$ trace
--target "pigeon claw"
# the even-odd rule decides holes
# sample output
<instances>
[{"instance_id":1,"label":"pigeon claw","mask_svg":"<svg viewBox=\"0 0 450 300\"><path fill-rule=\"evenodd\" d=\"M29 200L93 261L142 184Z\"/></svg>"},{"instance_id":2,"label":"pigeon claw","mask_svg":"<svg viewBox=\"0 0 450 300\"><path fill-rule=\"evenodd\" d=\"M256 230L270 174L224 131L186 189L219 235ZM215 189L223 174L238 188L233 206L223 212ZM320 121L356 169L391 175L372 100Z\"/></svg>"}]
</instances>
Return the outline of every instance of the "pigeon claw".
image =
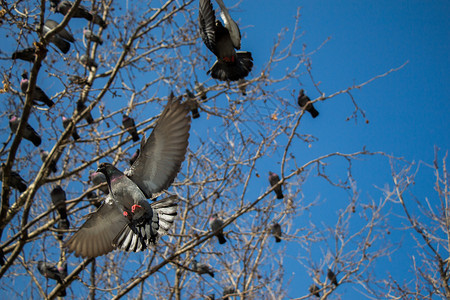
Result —
<instances>
[{"instance_id":1,"label":"pigeon claw","mask_svg":"<svg viewBox=\"0 0 450 300\"><path fill-rule=\"evenodd\" d=\"M124 211L123 214L125 217L129 217L129 215L127 211Z\"/></svg>"},{"instance_id":2,"label":"pigeon claw","mask_svg":"<svg viewBox=\"0 0 450 300\"><path fill-rule=\"evenodd\" d=\"M134 213L135 213L136 209L139 209L143 207L141 206L136 204L131 207L131 212Z\"/></svg>"}]
</instances>

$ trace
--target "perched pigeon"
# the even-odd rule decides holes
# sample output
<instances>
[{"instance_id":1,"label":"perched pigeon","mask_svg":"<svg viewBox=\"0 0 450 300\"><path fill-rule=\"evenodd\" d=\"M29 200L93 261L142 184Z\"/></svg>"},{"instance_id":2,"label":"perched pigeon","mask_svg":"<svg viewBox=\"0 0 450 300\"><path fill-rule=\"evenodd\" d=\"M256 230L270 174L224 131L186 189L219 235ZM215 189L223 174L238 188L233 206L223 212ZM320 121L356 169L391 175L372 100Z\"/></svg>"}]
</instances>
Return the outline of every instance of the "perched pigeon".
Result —
<instances>
[{"instance_id":1,"label":"perched pigeon","mask_svg":"<svg viewBox=\"0 0 450 300\"><path fill-rule=\"evenodd\" d=\"M46 161L49 154L48 151L41 149L40 151L40 155L42 162L44 162ZM56 162L52 160L49 164L50 171L54 173L58 172L57 171Z\"/></svg>"},{"instance_id":2,"label":"perched pigeon","mask_svg":"<svg viewBox=\"0 0 450 300\"><path fill-rule=\"evenodd\" d=\"M237 25L232 19L221 0L217 0L222 11L221 16L225 24L225 28L220 21L215 19L215 13L210 0L200 0L199 5L199 20L200 34L203 41L209 50L217 56L217 60L207 73L216 79L224 81L235 81L247 76L253 67L252 57L251 52L241 51L236 52L235 49L240 49L240 41L241 37L239 29Z\"/></svg>"},{"instance_id":3,"label":"perched pigeon","mask_svg":"<svg viewBox=\"0 0 450 300\"><path fill-rule=\"evenodd\" d=\"M126 115L123 115L122 122L123 127L125 128L132 137L133 141L135 142L140 140L140 138L135 125L134 119Z\"/></svg>"},{"instance_id":4,"label":"perched pigeon","mask_svg":"<svg viewBox=\"0 0 450 300\"><path fill-rule=\"evenodd\" d=\"M14 59L19 59L30 62L34 62L35 61L36 53L36 48L34 47L31 47L20 50L18 50L13 53L11 58Z\"/></svg>"},{"instance_id":5,"label":"perched pigeon","mask_svg":"<svg viewBox=\"0 0 450 300\"><path fill-rule=\"evenodd\" d=\"M226 243L226 240L223 233L223 229L221 228L223 225L223 221L220 219L219 219L217 214L216 213L212 215L209 220L210 226L212 231L215 232L215 236L218 238L219 244L223 244Z\"/></svg>"},{"instance_id":6,"label":"perched pigeon","mask_svg":"<svg viewBox=\"0 0 450 300\"><path fill-rule=\"evenodd\" d=\"M78 114L81 114L87 107L83 102L82 100L78 100L76 104L76 110ZM91 124L95 121L94 120L92 116L90 110L85 116L84 119L88 122L86 123Z\"/></svg>"},{"instance_id":7,"label":"perched pigeon","mask_svg":"<svg viewBox=\"0 0 450 300\"><path fill-rule=\"evenodd\" d=\"M97 185L103 184L107 182L104 174L100 172L95 172L91 170L90 173L89 178L92 182L94 186L99 186ZM97 189L101 190L103 193L108 194L109 194L108 186L107 185L103 185Z\"/></svg>"},{"instance_id":8,"label":"perched pigeon","mask_svg":"<svg viewBox=\"0 0 450 300\"><path fill-rule=\"evenodd\" d=\"M71 34L64 28L54 35L51 37L50 42L54 44L65 54L70 50L70 42L74 43L76 41L75 40L72 34ZM59 25L59 23L53 20L49 19L45 21L43 29L43 34L45 35L54 28Z\"/></svg>"},{"instance_id":9,"label":"perched pigeon","mask_svg":"<svg viewBox=\"0 0 450 300\"><path fill-rule=\"evenodd\" d=\"M62 219L62 218L58 220L54 227L57 231L57 236L58 240L62 241L63 240L64 232L65 232L70 228L70 224L68 220L69 219Z\"/></svg>"},{"instance_id":10,"label":"perched pigeon","mask_svg":"<svg viewBox=\"0 0 450 300\"><path fill-rule=\"evenodd\" d=\"M221 299L226 300L230 299L228 297L228 296L236 294L236 290L233 286L229 286L225 288L224 287L223 294L223 298Z\"/></svg>"},{"instance_id":11,"label":"perched pigeon","mask_svg":"<svg viewBox=\"0 0 450 300\"><path fill-rule=\"evenodd\" d=\"M84 54L79 58L79 60L80 64L89 69L89 71L94 71L93 67L94 68L97 68L98 66L94 59L90 58L88 55Z\"/></svg>"},{"instance_id":12,"label":"perched pigeon","mask_svg":"<svg viewBox=\"0 0 450 300\"><path fill-rule=\"evenodd\" d=\"M309 287L309 292L313 295L319 298L320 298L320 289L317 285L313 284Z\"/></svg>"},{"instance_id":13,"label":"perched pigeon","mask_svg":"<svg viewBox=\"0 0 450 300\"><path fill-rule=\"evenodd\" d=\"M41 143L41 138L31 126L27 123L25 128L22 133L23 133L22 137L32 142L34 146L38 147ZM19 118L14 115L10 115L9 125L12 132L15 133L17 132L20 122L20 118Z\"/></svg>"},{"instance_id":14,"label":"perched pigeon","mask_svg":"<svg viewBox=\"0 0 450 300\"><path fill-rule=\"evenodd\" d=\"M281 242L281 238L282 234L281 227L279 223L273 223L271 227L271 233L275 238L275 242L277 243Z\"/></svg>"},{"instance_id":15,"label":"perched pigeon","mask_svg":"<svg viewBox=\"0 0 450 300\"><path fill-rule=\"evenodd\" d=\"M60 284L64 284L64 279L67 275L67 266L66 264L64 268L64 262L62 266L63 267L58 267L58 264L52 264L46 263L42 261L39 261L37 266L38 270L44 277L55 280ZM59 292L57 296L63 297L67 295L65 289L64 289Z\"/></svg>"},{"instance_id":16,"label":"perched pigeon","mask_svg":"<svg viewBox=\"0 0 450 300\"><path fill-rule=\"evenodd\" d=\"M270 171L269 172L269 181L271 186L273 186L279 182L280 180L279 176L276 174ZM283 199L284 197L283 193L282 192L282 187L280 184L278 187L274 189L275 194L276 192L277 198L278 199Z\"/></svg>"},{"instance_id":17,"label":"perched pigeon","mask_svg":"<svg viewBox=\"0 0 450 300\"><path fill-rule=\"evenodd\" d=\"M54 104L41 88L36 85L32 94L32 98L33 104L38 105L42 105L41 102L49 107L52 107ZM28 76L28 75L26 71L22 73L22 79L20 83L20 86L23 93L26 93L29 85Z\"/></svg>"},{"instance_id":18,"label":"perched pigeon","mask_svg":"<svg viewBox=\"0 0 450 300\"><path fill-rule=\"evenodd\" d=\"M247 95L246 91L247 83L246 85L246 80L244 79L239 79L238 83L238 87L241 92L242 95L245 96Z\"/></svg>"},{"instance_id":19,"label":"perched pigeon","mask_svg":"<svg viewBox=\"0 0 450 300\"><path fill-rule=\"evenodd\" d=\"M116 248L127 251L141 251L154 244L161 235L167 234L177 214L177 196L172 196L150 204L146 199L166 189L171 185L179 171L187 150L190 125L189 111L186 105L180 103L180 98L176 99L171 95L168 103L157 122L153 131L148 139L142 138L140 154L136 161L124 174L109 163L101 163L97 171L105 174L110 192L103 204L96 212L91 214L83 226L65 243L69 251L74 251L76 256L93 257L105 254Z\"/></svg>"},{"instance_id":20,"label":"perched pigeon","mask_svg":"<svg viewBox=\"0 0 450 300\"><path fill-rule=\"evenodd\" d=\"M194 271L200 275L205 274L207 274L214 278L214 272L211 267L207 265L202 263L198 263L197 260L194 259L192 262L192 268Z\"/></svg>"},{"instance_id":21,"label":"perched pigeon","mask_svg":"<svg viewBox=\"0 0 450 300\"><path fill-rule=\"evenodd\" d=\"M23 192L27 189L27 185L24 179L16 172L12 170L10 170L10 171L7 184L11 187L18 190L22 193ZM0 181L3 181L3 170L4 164L2 164L2 166L0 168Z\"/></svg>"},{"instance_id":22,"label":"perched pigeon","mask_svg":"<svg viewBox=\"0 0 450 300\"><path fill-rule=\"evenodd\" d=\"M314 107L312 103L307 103L312 100L306 95L305 94L303 89L301 89L299 93L298 100L298 102L299 106L309 112L313 118L316 118L319 114L319 113Z\"/></svg>"},{"instance_id":23,"label":"perched pigeon","mask_svg":"<svg viewBox=\"0 0 450 300\"><path fill-rule=\"evenodd\" d=\"M205 100L207 99L207 96L205 87L200 83L196 82L195 85L195 90L199 95L200 99Z\"/></svg>"},{"instance_id":24,"label":"perched pigeon","mask_svg":"<svg viewBox=\"0 0 450 300\"><path fill-rule=\"evenodd\" d=\"M333 284L337 287L338 286L337 277L336 279L336 274L330 269L328 269L327 273L327 277L331 282Z\"/></svg>"},{"instance_id":25,"label":"perched pigeon","mask_svg":"<svg viewBox=\"0 0 450 300\"><path fill-rule=\"evenodd\" d=\"M131 167L132 164L133 166L134 161L135 162L138 157L140 152L139 148L137 149L136 150L136 151L132 156L129 161Z\"/></svg>"},{"instance_id":26,"label":"perched pigeon","mask_svg":"<svg viewBox=\"0 0 450 300\"><path fill-rule=\"evenodd\" d=\"M106 22L97 14L92 14L88 9L81 5L78 5L77 10L76 8L75 12L72 17L75 18L83 18L96 24L104 28L108 27L107 26ZM64 0L63 1L57 0L50 0L51 4L50 3L51 10L52 10L59 13L63 15L66 15L72 7L72 2Z\"/></svg>"},{"instance_id":27,"label":"perched pigeon","mask_svg":"<svg viewBox=\"0 0 450 300\"><path fill-rule=\"evenodd\" d=\"M55 206L61 219L67 219L66 200L66 194L65 192L60 185L56 185L53 189L50 194L52 202Z\"/></svg>"},{"instance_id":28,"label":"perched pigeon","mask_svg":"<svg viewBox=\"0 0 450 300\"><path fill-rule=\"evenodd\" d=\"M75 141L76 141L81 138L80 137L75 126L74 125L72 132L72 136ZM68 127L72 120L63 116L62 117L63 127L66 128Z\"/></svg>"},{"instance_id":29,"label":"perched pigeon","mask_svg":"<svg viewBox=\"0 0 450 300\"><path fill-rule=\"evenodd\" d=\"M187 97L187 102L189 103L193 119L199 118L200 117L199 112L198 110L199 106L195 98L195 95L188 89L186 89Z\"/></svg>"},{"instance_id":30,"label":"perched pigeon","mask_svg":"<svg viewBox=\"0 0 450 300\"><path fill-rule=\"evenodd\" d=\"M98 44L101 45L103 44L103 40L98 36L96 35L90 30L86 28L84 28L83 31L84 36L86 39Z\"/></svg>"}]
</instances>

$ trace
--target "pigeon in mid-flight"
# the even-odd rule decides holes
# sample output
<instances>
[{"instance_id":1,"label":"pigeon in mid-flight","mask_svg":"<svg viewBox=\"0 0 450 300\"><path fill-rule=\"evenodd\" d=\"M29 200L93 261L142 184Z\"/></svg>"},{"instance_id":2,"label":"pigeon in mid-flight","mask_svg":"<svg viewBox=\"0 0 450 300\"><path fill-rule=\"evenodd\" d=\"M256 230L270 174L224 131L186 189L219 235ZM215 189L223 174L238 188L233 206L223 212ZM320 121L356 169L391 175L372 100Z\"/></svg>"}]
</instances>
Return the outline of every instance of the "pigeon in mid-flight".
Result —
<instances>
[{"instance_id":1,"label":"pigeon in mid-flight","mask_svg":"<svg viewBox=\"0 0 450 300\"><path fill-rule=\"evenodd\" d=\"M105 175L109 189L109 193L103 204L96 212L92 213L84 224L66 243L66 247L77 256L94 257L105 254L116 248L126 251L141 251L156 243L159 237L166 234L172 225L177 214L177 197L173 196L157 201L149 203L147 199L168 188L172 184L180 169L187 150L190 125L189 109L185 104L180 103L181 96L177 99L171 94L169 101L161 115L148 139L142 138L140 153L137 159L129 169L123 173L109 163L100 164L97 171Z\"/></svg>"},{"instance_id":2,"label":"pigeon in mid-flight","mask_svg":"<svg viewBox=\"0 0 450 300\"><path fill-rule=\"evenodd\" d=\"M123 115L122 122L123 127L127 130L130 135L131 135L134 142L139 141L140 138L135 125L134 119L126 115Z\"/></svg>"},{"instance_id":3,"label":"pigeon in mid-flight","mask_svg":"<svg viewBox=\"0 0 450 300\"><path fill-rule=\"evenodd\" d=\"M303 89L301 89L299 93L298 99L297 99L299 106L309 112L313 118L316 118L319 114L319 113L315 108L312 103L309 103L309 101L311 101L309 97L305 94Z\"/></svg>"},{"instance_id":4,"label":"pigeon in mid-flight","mask_svg":"<svg viewBox=\"0 0 450 300\"><path fill-rule=\"evenodd\" d=\"M199 20L200 34L204 43L210 51L216 55L217 60L207 73L216 79L224 81L235 81L243 78L247 76L253 67L253 61L251 52L243 51L235 51L235 49L240 49L241 35L238 26L231 17L227 9L221 0L216 0L221 8L221 16L225 24L225 28L220 21L215 19L215 12L210 0L200 0L199 5Z\"/></svg>"},{"instance_id":5,"label":"pigeon in mid-flight","mask_svg":"<svg viewBox=\"0 0 450 300\"><path fill-rule=\"evenodd\" d=\"M223 289L223 295L222 293L223 297L222 300L226 300L230 299L227 297L234 294L236 294L236 289L232 286L228 286Z\"/></svg>"},{"instance_id":6,"label":"pigeon in mid-flight","mask_svg":"<svg viewBox=\"0 0 450 300\"><path fill-rule=\"evenodd\" d=\"M98 44L101 45L103 44L103 40L98 36L94 34L91 30L87 28L83 28L83 34L86 39Z\"/></svg>"},{"instance_id":7,"label":"pigeon in mid-flight","mask_svg":"<svg viewBox=\"0 0 450 300\"><path fill-rule=\"evenodd\" d=\"M85 7L80 4L75 11L75 13L71 16L74 18L83 18L96 24L104 28L108 27L107 26L106 22L97 14L93 14ZM52 11L57 12L65 16L69 11L72 7L72 2L64 0L63 1L57 0L50 0L50 7Z\"/></svg>"},{"instance_id":8,"label":"pigeon in mid-flight","mask_svg":"<svg viewBox=\"0 0 450 300\"><path fill-rule=\"evenodd\" d=\"M61 264L52 264L41 261L39 261L37 266L38 270L44 277L55 280L60 284L64 284L64 279L67 275L67 265L65 262ZM62 297L66 296L66 292L65 289L64 289L59 292L57 296Z\"/></svg>"},{"instance_id":9,"label":"pigeon in mid-flight","mask_svg":"<svg viewBox=\"0 0 450 300\"><path fill-rule=\"evenodd\" d=\"M274 237L275 238L275 242L277 243L281 242L281 239L282 233L280 224L275 222L275 223L272 224L271 229L271 233Z\"/></svg>"},{"instance_id":10,"label":"pigeon in mid-flight","mask_svg":"<svg viewBox=\"0 0 450 300\"><path fill-rule=\"evenodd\" d=\"M40 151L40 155L42 162L44 162L46 161L49 154L48 152L42 149ZM53 159L49 164L50 171L54 173L58 172L57 171L57 168L56 163Z\"/></svg>"},{"instance_id":11,"label":"pigeon in mid-flight","mask_svg":"<svg viewBox=\"0 0 450 300\"><path fill-rule=\"evenodd\" d=\"M70 50L70 43L74 43L76 41L75 40L72 34L71 34L64 28L50 38L50 42L52 43L58 48L65 54ZM46 34L57 26L59 25L59 23L53 20L49 19L47 19L44 24L43 28L43 32L44 36Z\"/></svg>"},{"instance_id":12,"label":"pigeon in mid-flight","mask_svg":"<svg viewBox=\"0 0 450 300\"><path fill-rule=\"evenodd\" d=\"M25 181L16 171L10 170L10 171L7 184L11 187L18 190L22 193L23 192L27 189L27 185ZM0 181L3 181L3 170L4 164L2 164L0 168Z\"/></svg>"},{"instance_id":13,"label":"pigeon in mid-flight","mask_svg":"<svg viewBox=\"0 0 450 300\"><path fill-rule=\"evenodd\" d=\"M33 104L38 105L46 104L49 108L53 106L54 104L41 88L36 85L32 94L32 98ZM22 78L20 84L21 89L23 93L26 93L28 88L29 83L28 78L28 73L25 71L21 74Z\"/></svg>"},{"instance_id":14,"label":"pigeon in mid-flight","mask_svg":"<svg viewBox=\"0 0 450 300\"><path fill-rule=\"evenodd\" d=\"M202 263L198 263L198 261L194 259L192 262L192 268L194 271L200 275L205 274L207 274L214 278L214 272L212 268L206 264Z\"/></svg>"},{"instance_id":15,"label":"pigeon in mid-flight","mask_svg":"<svg viewBox=\"0 0 450 300\"><path fill-rule=\"evenodd\" d=\"M98 65L92 57L91 59L88 55L84 54L79 58L79 60L80 64L87 68L90 71L94 71L97 67L98 69Z\"/></svg>"},{"instance_id":16,"label":"pigeon in mid-flight","mask_svg":"<svg viewBox=\"0 0 450 300\"><path fill-rule=\"evenodd\" d=\"M332 284L334 284L337 288L338 284L336 274L330 269L328 269L327 274L328 279L330 280Z\"/></svg>"},{"instance_id":17,"label":"pigeon in mid-flight","mask_svg":"<svg viewBox=\"0 0 450 300\"><path fill-rule=\"evenodd\" d=\"M227 242L223 233L223 228L220 228L223 226L223 222L220 218L219 220L217 213L216 213L212 215L209 220L210 226L212 231L215 232L215 236L218 238L219 244L223 244Z\"/></svg>"},{"instance_id":18,"label":"pigeon in mid-flight","mask_svg":"<svg viewBox=\"0 0 450 300\"><path fill-rule=\"evenodd\" d=\"M276 174L270 171L269 172L269 181L271 186L273 186L279 182L280 180L279 176ZM276 192L277 198L278 199L283 199L284 197L283 193L282 192L282 187L280 184L278 187L274 189L275 194Z\"/></svg>"},{"instance_id":19,"label":"pigeon in mid-flight","mask_svg":"<svg viewBox=\"0 0 450 300\"><path fill-rule=\"evenodd\" d=\"M76 110L78 114L81 114L87 107L81 99L77 101L76 106ZM94 121L94 120L90 111L84 116L84 118L88 124L92 124Z\"/></svg>"},{"instance_id":20,"label":"pigeon in mid-flight","mask_svg":"<svg viewBox=\"0 0 450 300\"><path fill-rule=\"evenodd\" d=\"M62 119L63 127L66 128L68 127L72 120L69 118L64 117L66 116L62 116ZM74 127L72 131L72 136L75 141L76 141L81 138L80 137L77 131L76 127Z\"/></svg>"},{"instance_id":21,"label":"pigeon in mid-flight","mask_svg":"<svg viewBox=\"0 0 450 300\"><path fill-rule=\"evenodd\" d=\"M25 128L22 132L22 136L23 138L32 142L34 146L38 147L41 143L41 138L33 128L27 123ZM18 128L20 123L20 118L19 118L14 115L10 115L9 125L11 130L13 133L17 133Z\"/></svg>"}]
</instances>

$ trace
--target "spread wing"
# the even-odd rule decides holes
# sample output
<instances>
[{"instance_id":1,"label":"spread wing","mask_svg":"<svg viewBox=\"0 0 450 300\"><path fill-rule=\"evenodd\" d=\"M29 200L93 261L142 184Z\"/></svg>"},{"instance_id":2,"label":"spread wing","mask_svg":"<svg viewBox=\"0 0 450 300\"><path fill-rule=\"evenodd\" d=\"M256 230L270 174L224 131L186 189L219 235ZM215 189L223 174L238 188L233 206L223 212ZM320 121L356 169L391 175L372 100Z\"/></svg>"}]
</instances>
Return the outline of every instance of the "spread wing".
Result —
<instances>
[{"instance_id":1,"label":"spread wing","mask_svg":"<svg viewBox=\"0 0 450 300\"><path fill-rule=\"evenodd\" d=\"M216 39L215 34L216 28L215 21L216 23L215 14L210 0L200 0L199 5L199 22L200 34L204 43L210 51L216 54Z\"/></svg>"},{"instance_id":2,"label":"spread wing","mask_svg":"<svg viewBox=\"0 0 450 300\"><path fill-rule=\"evenodd\" d=\"M157 122L153 131L148 139L143 138L139 155L131 167L125 173L143 192L148 199L152 194L157 193L167 188L171 185L180 169L186 153L188 144L189 132L191 119L189 113L188 105L180 103L181 96L177 100L171 93L168 103Z\"/></svg>"},{"instance_id":3,"label":"spread wing","mask_svg":"<svg viewBox=\"0 0 450 300\"><path fill-rule=\"evenodd\" d=\"M226 29L228 29L234 48L238 49L238 51L241 47L241 34L238 26L235 22L231 17L227 9L222 0L216 0L221 9L221 11L220 15L224 23Z\"/></svg>"}]
</instances>

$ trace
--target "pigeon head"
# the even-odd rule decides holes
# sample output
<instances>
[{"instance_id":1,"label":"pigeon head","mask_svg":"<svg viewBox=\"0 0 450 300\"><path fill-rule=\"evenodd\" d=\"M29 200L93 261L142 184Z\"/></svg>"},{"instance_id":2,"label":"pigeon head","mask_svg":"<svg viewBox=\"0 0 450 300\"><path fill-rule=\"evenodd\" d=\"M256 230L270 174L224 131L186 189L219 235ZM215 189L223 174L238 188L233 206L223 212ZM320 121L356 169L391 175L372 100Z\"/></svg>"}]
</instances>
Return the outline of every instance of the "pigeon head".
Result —
<instances>
[{"instance_id":1,"label":"pigeon head","mask_svg":"<svg viewBox=\"0 0 450 300\"><path fill-rule=\"evenodd\" d=\"M25 69L21 75L22 79L27 80L28 80L28 73Z\"/></svg>"},{"instance_id":2,"label":"pigeon head","mask_svg":"<svg viewBox=\"0 0 450 300\"><path fill-rule=\"evenodd\" d=\"M101 163L96 171L104 174L107 180L109 186L110 182L116 178L123 176L123 174L111 164L109 163Z\"/></svg>"}]
</instances>

